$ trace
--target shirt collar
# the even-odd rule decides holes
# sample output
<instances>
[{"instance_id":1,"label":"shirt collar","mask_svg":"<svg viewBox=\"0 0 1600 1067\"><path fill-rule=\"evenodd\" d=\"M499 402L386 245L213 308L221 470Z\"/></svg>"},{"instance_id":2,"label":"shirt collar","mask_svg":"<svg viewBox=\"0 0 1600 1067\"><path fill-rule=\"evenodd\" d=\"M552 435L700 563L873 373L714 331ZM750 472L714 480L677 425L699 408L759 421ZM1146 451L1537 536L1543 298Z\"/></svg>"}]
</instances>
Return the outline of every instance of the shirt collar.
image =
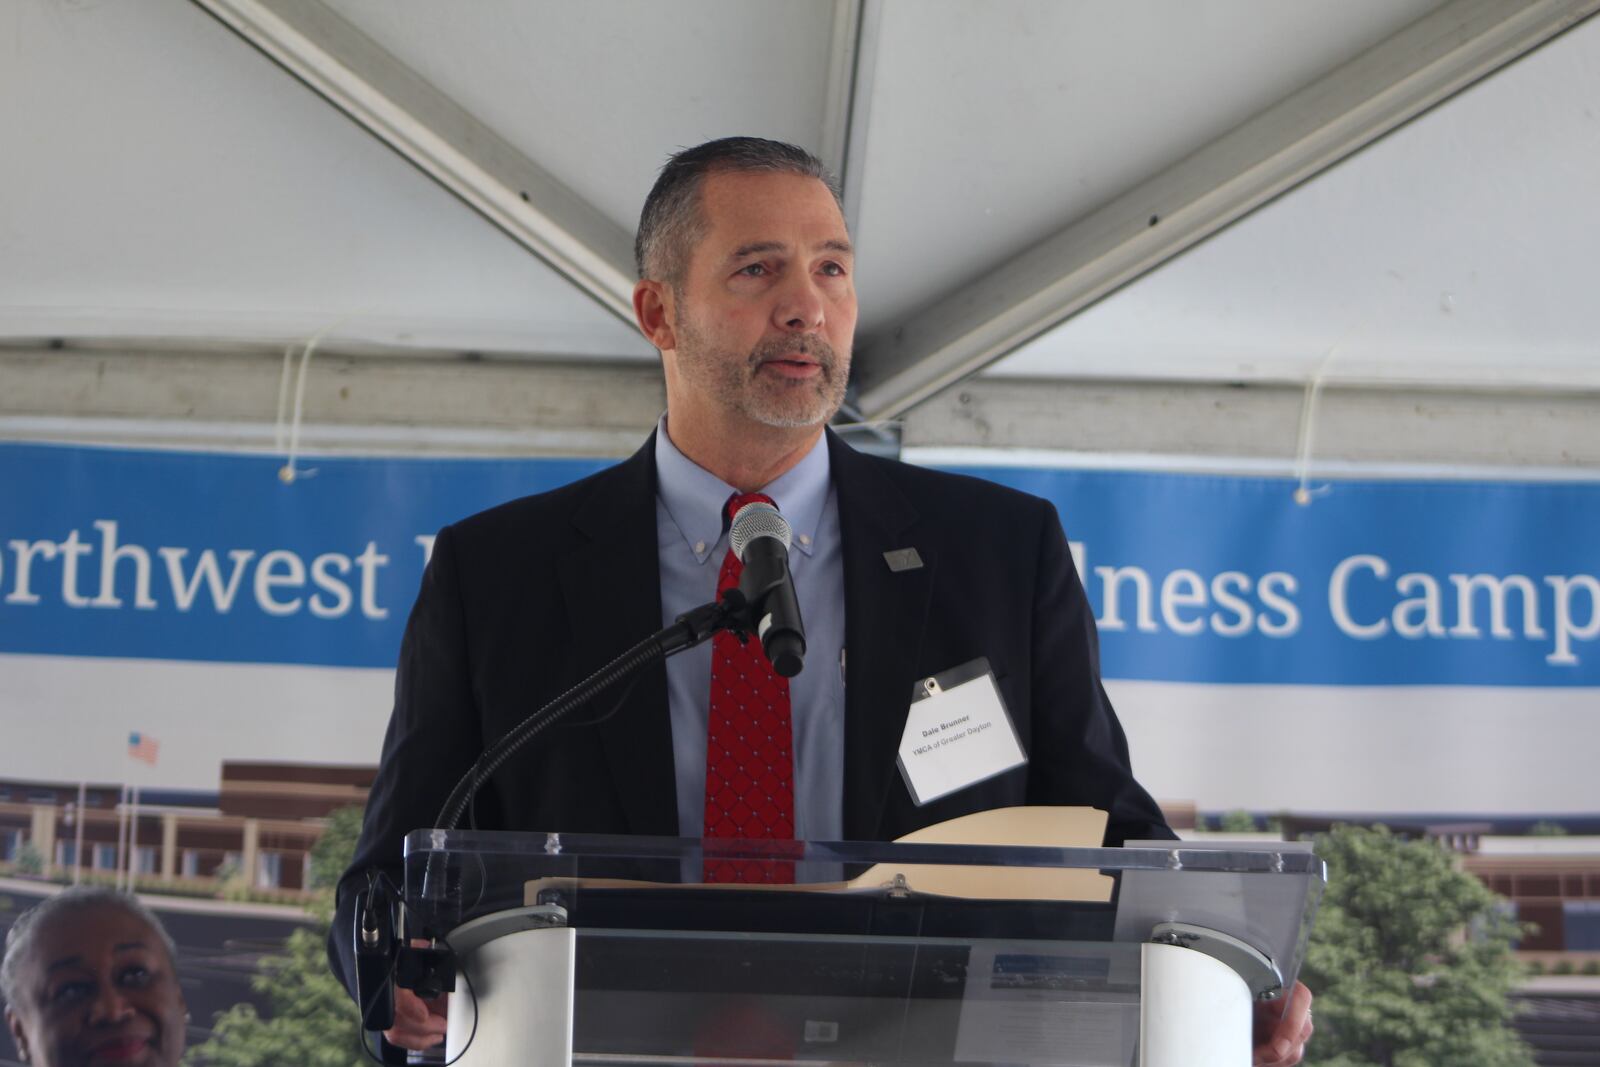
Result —
<instances>
[{"instance_id":1,"label":"shirt collar","mask_svg":"<svg viewBox=\"0 0 1600 1067\"><path fill-rule=\"evenodd\" d=\"M697 560L704 562L723 538L722 508L736 489L689 459L671 442L667 432L667 417L663 415L657 425L655 449L659 498ZM771 497L789 524L794 537L792 546L808 556L814 551L816 534L830 488L831 470L825 433L796 465L759 491Z\"/></svg>"}]
</instances>

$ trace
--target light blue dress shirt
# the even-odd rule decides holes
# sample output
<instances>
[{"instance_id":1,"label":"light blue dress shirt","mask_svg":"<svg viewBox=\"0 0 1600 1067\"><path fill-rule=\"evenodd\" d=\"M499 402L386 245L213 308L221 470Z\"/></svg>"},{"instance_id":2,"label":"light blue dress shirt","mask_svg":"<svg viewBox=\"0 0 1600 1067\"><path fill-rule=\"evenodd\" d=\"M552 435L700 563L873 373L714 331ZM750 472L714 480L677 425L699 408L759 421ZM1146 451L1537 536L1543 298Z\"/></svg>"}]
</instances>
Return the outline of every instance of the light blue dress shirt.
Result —
<instances>
[{"instance_id":1,"label":"light blue dress shirt","mask_svg":"<svg viewBox=\"0 0 1600 1067\"><path fill-rule=\"evenodd\" d=\"M843 652L845 631L843 566L836 497L832 488L828 447L824 436L799 463L760 491L771 497L793 530L790 564L806 634L807 650L802 671L790 681L793 740L796 838L807 840L838 840L842 834L842 788L845 696ZM656 508L663 626L685 612L715 599L718 575L728 547L721 512L735 489L684 456L668 438L665 415L657 426L655 453L658 481ZM710 641L666 661L680 835L702 837L712 646Z\"/></svg>"}]
</instances>

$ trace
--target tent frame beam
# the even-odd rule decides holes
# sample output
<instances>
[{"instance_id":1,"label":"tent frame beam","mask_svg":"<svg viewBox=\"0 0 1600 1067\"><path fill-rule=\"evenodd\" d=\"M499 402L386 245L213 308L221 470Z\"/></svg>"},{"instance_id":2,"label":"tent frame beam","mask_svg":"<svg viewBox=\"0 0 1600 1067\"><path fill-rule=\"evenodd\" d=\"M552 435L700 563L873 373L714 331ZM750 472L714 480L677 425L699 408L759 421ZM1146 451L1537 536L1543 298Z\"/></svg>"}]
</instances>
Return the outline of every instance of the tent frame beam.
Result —
<instances>
[{"instance_id":1,"label":"tent frame beam","mask_svg":"<svg viewBox=\"0 0 1600 1067\"><path fill-rule=\"evenodd\" d=\"M834 0L829 55L829 67L820 143L816 152L842 184L849 179L852 145L851 132L860 102L858 93L861 39L860 34L863 0Z\"/></svg>"},{"instance_id":2,"label":"tent frame beam","mask_svg":"<svg viewBox=\"0 0 1600 1067\"><path fill-rule=\"evenodd\" d=\"M1039 379L992 377L969 381L915 408L904 420L904 445L909 449L1025 450L1074 455L1096 467L1127 457L1155 458L1142 465L1226 469L1237 460L1257 474L1265 463L1285 472L1303 457L1311 474L1331 463L1504 471L1504 477L1522 478L1537 470L1587 478L1600 468L1600 385L1515 389L1369 380L1329 382L1309 401L1304 383L1268 382L1232 385L1171 380ZM635 450L664 407L664 385L652 363L464 358L450 354L370 355L334 350L320 352L309 365L300 439L305 452L624 456ZM161 349L108 343L80 347L0 346L0 436L8 439L281 451L282 428L274 420L286 373L283 353L263 347ZM1302 439L1308 401L1316 404L1315 433Z\"/></svg>"},{"instance_id":3,"label":"tent frame beam","mask_svg":"<svg viewBox=\"0 0 1600 1067\"><path fill-rule=\"evenodd\" d=\"M902 439L905 449L1004 449L1076 454L1092 467L1111 457L1145 457L1154 468L1169 466L1174 457L1201 469L1225 469L1229 461L1244 461L1258 474L1266 463L1287 474L1300 460L1312 474L1326 464L1425 466L1443 474L1453 469L1504 470L1504 477L1522 478L1531 468L1590 478L1600 466L1600 389L1467 387L1439 383L1362 381L1329 382L1310 396L1304 383L1270 382L1227 384L1189 381L1007 378L978 378L946 391L907 414Z\"/></svg>"},{"instance_id":4,"label":"tent frame beam","mask_svg":"<svg viewBox=\"0 0 1600 1067\"><path fill-rule=\"evenodd\" d=\"M1600 0L1453 0L1288 97L1188 157L1018 255L1008 264L942 294L865 346L856 361L861 411L869 419L892 418L976 373L1120 287L1146 273L1292 187L1304 181L1600 10Z\"/></svg>"},{"instance_id":5,"label":"tent frame beam","mask_svg":"<svg viewBox=\"0 0 1600 1067\"><path fill-rule=\"evenodd\" d=\"M632 235L318 0L192 0L486 218L632 328L632 297L635 275L632 260Z\"/></svg>"},{"instance_id":6,"label":"tent frame beam","mask_svg":"<svg viewBox=\"0 0 1600 1067\"><path fill-rule=\"evenodd\" d=\"M300 442L306 453L361 453L624 456L632 453L653 427L666 401L659 366L647 361L465 359L452 354L353 355L330 346L318 352L307 368ZM135 446L217 447L280 452L287 427L278 423L278 405L299 361L262 347L170 350L105 343L80 348L0 347L0 438Z\"/></svg>"}]
</instances>

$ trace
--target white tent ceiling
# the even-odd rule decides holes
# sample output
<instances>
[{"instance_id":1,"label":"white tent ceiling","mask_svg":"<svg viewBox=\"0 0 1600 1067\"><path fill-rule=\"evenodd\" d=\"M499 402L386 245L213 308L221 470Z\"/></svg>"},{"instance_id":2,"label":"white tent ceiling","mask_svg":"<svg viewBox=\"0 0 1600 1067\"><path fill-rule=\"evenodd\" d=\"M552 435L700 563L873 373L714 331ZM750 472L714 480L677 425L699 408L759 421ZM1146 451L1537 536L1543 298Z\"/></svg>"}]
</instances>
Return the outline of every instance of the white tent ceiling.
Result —
<instances>
[{"instance_id":1,"label":"white tent ceiling","mask_svg":"<svg viewBox=\"0 0 1600 1067\"><path fill-rule=\"evenodd\" d=\"M12 0L0 23L0 338L28 358L1 363L0 414L10 417L270 418L275 391L208 407L146 392L137 404L50 386L74 372L31 349L171 350L177 342L216 352L217 396L246 386L223 353L322 335L324 351L408 353L446 368L467 352L604 364L653 358L617 311L636 211L663 157L677 146L743 131L811 146L841 171L860 255L858 369L868 414L894 414L993 363L987 378L1299 381L1320 369L1332 377L1591 390L1600 385L1596 313L1583 288L1600 218L1590 192L1600 153L1600 25L1594 0L1363 0L1346 3L868 0L440 4L431 0ZM132 365L148 380L192 378L199 363ZM394 151L291 74L292 70L388 136ZM1419 112L1417 117L1330 170L1319 170Z\"/></svg>"},{"instance_id":2,"label":"white tent ceiling","mask_svg":"<svg viewBox=\"0 0 1600 1067\"><path fill-rule=\"evenodd\" d=\"M405 347L644 357L650 352L627 328L437 185L192 4L176 0L97 4L23 0L0 16L0 50L13 58L0 66L0 271L0 333L13 337L105 337L126 339L281 340L332 328L336 336L371 339Z\"/></svg>"}]
</instances>

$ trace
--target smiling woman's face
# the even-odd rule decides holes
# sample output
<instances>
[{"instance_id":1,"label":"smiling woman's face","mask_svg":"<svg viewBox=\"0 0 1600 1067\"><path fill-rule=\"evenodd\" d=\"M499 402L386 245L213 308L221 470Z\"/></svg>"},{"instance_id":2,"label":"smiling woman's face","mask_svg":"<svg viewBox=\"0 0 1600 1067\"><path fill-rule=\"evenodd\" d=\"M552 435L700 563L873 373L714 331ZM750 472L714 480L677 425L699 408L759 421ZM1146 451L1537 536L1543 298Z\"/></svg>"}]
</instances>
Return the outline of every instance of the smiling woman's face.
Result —
<instances>
[{"instance_id":1,"label":"smiling woman's face","mask_svg":"<svg viewBox=\"0 0 1600 1067\"><path fill-rule=\"evenodd\" d=\"M24 1060L35 1067L176 1067L184 1051L186 1008L172 962L160 936L139 917L111 904L57 913L38 933L19 973L19 1003L7 1007L7 1022Z\"/></svg>"}]
</instances>

